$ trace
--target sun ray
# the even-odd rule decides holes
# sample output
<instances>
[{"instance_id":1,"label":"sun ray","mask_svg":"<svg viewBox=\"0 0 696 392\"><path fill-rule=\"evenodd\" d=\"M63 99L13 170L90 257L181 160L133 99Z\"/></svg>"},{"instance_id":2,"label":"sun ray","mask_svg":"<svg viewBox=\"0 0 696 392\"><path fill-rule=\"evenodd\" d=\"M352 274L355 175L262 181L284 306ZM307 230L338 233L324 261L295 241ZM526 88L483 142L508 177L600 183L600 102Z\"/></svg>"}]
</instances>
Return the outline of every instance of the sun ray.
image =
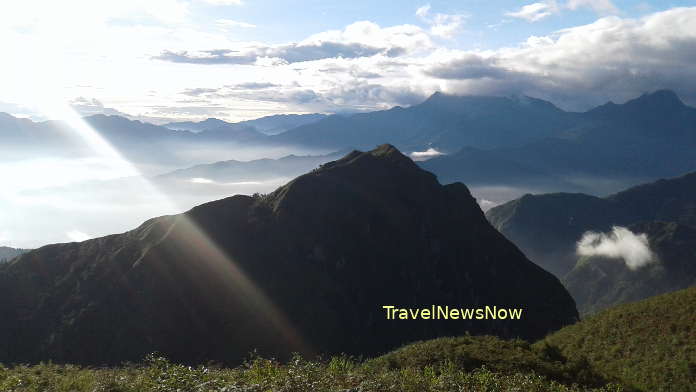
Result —
<instances>
[{"instance_id":1,"label":"sun ray","mask_svg":"<svg viewBox=\"0 0 696 392\"><path fill-rule=\"evenodd\" d=\"M240 293L247 302L260 312L291 346L307 353L313 352L285 314L273 302L247 275L232 258L223 251L210 237L207 233L185 214L181 214L176 218L177 232L186 234L174 236L174 240L193 247L200 256L197 261L201 263L206 263L206 267L217 274L216 278L222 278L234 293ZM53 104L46 107L46 115L63 123L69 132L90 147L94 154L107 160L112 164L125 176L132 176L137 180L138 192L148 192L156 196L158 200L166 205L168 210L177 211L175 203L142 175L134 164L126 159L88 123L67 104Z\"/></svg>"}]
</instances>

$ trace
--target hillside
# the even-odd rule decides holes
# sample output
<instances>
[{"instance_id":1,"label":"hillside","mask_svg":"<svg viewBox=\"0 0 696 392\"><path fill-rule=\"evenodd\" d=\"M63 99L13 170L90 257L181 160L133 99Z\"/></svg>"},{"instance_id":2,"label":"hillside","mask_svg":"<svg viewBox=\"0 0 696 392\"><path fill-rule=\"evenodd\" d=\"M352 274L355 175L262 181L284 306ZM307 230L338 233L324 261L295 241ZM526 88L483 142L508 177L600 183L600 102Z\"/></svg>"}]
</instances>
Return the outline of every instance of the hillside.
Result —
<instances>
[{"instance_id":1,"label":"hillside","mask_svg":"<svg viewBox=\"0 0 696 392\"><path fill-rule=\"evenodd\" d=\"M534 346L540 347L547 343L559 348L561 353L570 359L586 358L601 373L617 377L627 384L638 388L643 391L696 391L696 334L694 330L694 314L696 314L696 287L659 296L638 302L619 306L606 310L590 318L556 332Z\"/></svg>"},{"instance_id":2,"label":"hillside","mask_svg":"<svg viewBox=\"0 0 696 392\"><path fill-rule=\"evenodd\" d=\"M464 184L440 185L436 179L390 145L384 145L369 152L355 152L301 176L264 197L235 196L198 206L185 214L151 219L133 231L76 243L49 245L23 255L0 271L0 318L0 362L36 362L42 360L91 364L115 363L142 358L155 350L179 362L238 362L251 350L281 359L293 352L374 355L415 340L468 333L535 339L578 320L573 300L557 279L531 262L488 223ZM422 307L434 304L471 307L490 306L524 308L521 320L387 320L383 306Z\"/></svg>"}]
</instances>

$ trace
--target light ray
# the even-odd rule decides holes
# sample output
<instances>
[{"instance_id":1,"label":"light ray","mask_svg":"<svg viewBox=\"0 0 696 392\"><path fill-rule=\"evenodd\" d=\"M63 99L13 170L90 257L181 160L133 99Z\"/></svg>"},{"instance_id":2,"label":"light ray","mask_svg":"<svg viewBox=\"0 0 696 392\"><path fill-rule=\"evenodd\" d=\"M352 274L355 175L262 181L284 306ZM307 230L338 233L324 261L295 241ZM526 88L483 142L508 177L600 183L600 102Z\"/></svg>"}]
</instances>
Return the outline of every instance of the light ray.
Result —
<instances>
[{"instance_id":1,"label":"light ray","mask_svg":"<svg viewBox=\"0 0 696 392\"><path fill-rule=\"evenodd\" d=\"M235 293L241 293L246 301L268 320L273 328L278 331L284 339L292 347L305 352L313 352L306 343L286 316L271 300L247 275L232 258L227 255L196 223L185 214L181 214L177 218L175 225L179 225L177 232L185 235L177 235L174 240L194 248L200 256L197 261L201 263L205 263L208 268L216 273L216 278L222 278ZM52 118L60 121L66 125L67 130L90 147L95 154L105 159L115 166L118 172L125 176L132 176L139 180L136 191L149 193L156 196L159 202L164 203L166 210L177 211L176 205L162 192L153 184L146 179L131 162L124 158L119 152L68 105L59 105L54 103L46 107L46 114ZM169 228L171 233L174 227Z\"/></svg>"}]
</instances>

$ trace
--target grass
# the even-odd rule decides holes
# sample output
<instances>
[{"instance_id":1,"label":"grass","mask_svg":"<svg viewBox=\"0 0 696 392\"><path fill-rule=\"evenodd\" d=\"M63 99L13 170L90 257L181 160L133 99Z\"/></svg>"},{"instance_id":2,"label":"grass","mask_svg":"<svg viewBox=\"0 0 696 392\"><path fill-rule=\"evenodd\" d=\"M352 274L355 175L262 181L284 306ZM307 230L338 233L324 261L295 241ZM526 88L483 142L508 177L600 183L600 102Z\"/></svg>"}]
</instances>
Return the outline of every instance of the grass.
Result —
<instances>
[{"instance_id":1,"label":"grass","mask_svg":"<svg viewBox=\"0 0 696 392\"><path fill-rule=\"evenodd\" d=\"M483 367L471 370L463 368L450 361L445 361L423 366L385 367L374 361L360 362L347 357L337 357L323 361L308 361L298 357L285 364L263 358L254 358L238 368L220 368L213 366L191 367L172 363L161 357L150 356L141 364L112 368L84 368L68 365L42 364L32 366L0 367L0 391L7 392L212 392L300 392L329 391L354 392L387 391L410 392L443 391L495 392L512 391L528 392L557 391L564 392L595 391L615 392L624 391L620 386L610 385L600 388L588 388L575 385L565 385L532 371L522 372L502 372Z\"/></svg>"},{"instance_id":2,"label":"grass","mask_svg":"<svg viewBox=\"0 0 696 392\"><path fill-rule=\"evenodd\" d=\"M562 392L599 391L609 392L630 391L696 391L696 287L616 307L559 331L534 344L519 340L503 340L490 336L465 336L453 338L442 338L410 344L379 357L363 361L343 356L322 360L307 360L297 356L287 363L257 357L253 357L239 367L200 366L194 367L174 363L153 354L139 364L128 364L115 368L94 368L46 363L30 366L0 367L0 392L301 392L305 391L366 392L396 391L401 392L455 391L462 392L526 392L558 391Z\"/></svg>"},{"instance_id":3,"label":"grass","mask_svg":"<svg viewBox=\"0 0 696 392\"><path fill-rule=\"evenodd\" d=\"M560 353L570 359L585 358L604 375L610 375L619 379L622 383L643 391L657 392L662 391L696 391L696 286L688 289L654 297L634 303L617 306L599 313L576 324L566 327L534 345L536 348L547 345L559 348Z\"/></svg>"}]
</instances>

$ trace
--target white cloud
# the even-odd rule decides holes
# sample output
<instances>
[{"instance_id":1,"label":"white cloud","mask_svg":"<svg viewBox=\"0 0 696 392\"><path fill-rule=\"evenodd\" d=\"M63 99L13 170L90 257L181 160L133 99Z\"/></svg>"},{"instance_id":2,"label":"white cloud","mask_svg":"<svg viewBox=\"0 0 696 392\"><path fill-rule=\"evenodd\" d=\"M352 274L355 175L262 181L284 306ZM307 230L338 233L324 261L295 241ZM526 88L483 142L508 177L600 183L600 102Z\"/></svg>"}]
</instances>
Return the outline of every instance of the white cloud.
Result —
<instances>
[{"instance_id":1,"label":"white cloud","mask_svg":"<svg viewBox=\"0 0 696 392\"><path fill-rule=\"evenodd\" d=\"M648 239L646 234L637 234L624 227L614 226L610 233L586 232L578 242L576 251L579 256L597 256L623 260L628 268L634 270L638 269L643 266L657 261L656 257L650 248Z\"/></svg>"},{"instance_id":2,"label":"white cloud","mask_svg":"<svg viewBox=\"0 0 696 392\"><path fill-rule=\"evenodd\" d=\"M411 158L415 161L422 161L442 155L443 155L443 153L433 148L430 148L424 151L415 151L410 154Z\"/></svg>"},{"instance_id":3,"label":"white cloud","mask_svg":"<svg viewBox=\"0 0 696 392\"><path fill-rule=\"evenodd\" d=\"M190 181L191 183L202 184L211 184L215 182L216 181L211 180L211 179L199 177L194 177L196 178L191 178Z\"/></svg>"},{"instance_id":4,"label":"white cloud","mask_svg":"<svg viewBox=\"0 0 696 392\"><path fill-rule=\"evenodd\" d=\"M451 38L460 31L467 15L461 14L446 14L440 13L430 14L431 6L429 4L419 7L416 11L416 15L424 22L430 26L430 32L432 35L444 38Z\"/></svg>"},{"instance_id":5,"label":"white cloud","mask_svg":"<svg viewBox=\"0 0 696 392\"><path fill-rule=\"evenodd\" d=\"M432 45L428 36L418 26L404 25L383 28L373 22L361 21L349 25L343 30L332 30L313 35L299 42L279 45L264 45L256 43L237 44L229 48L210 49L193 52L164 50L156 59L177 63L217 65L223 64L240 65L261 65L269 66L336 58L353 58L370 57L381 54L391 57L396 57L428 48Z\"/></svg>"},{"instance_id":6,"label":"white cloud","mask_svg":"<svg viewBox=\"0 0 696 392\"><path fill-rule=\"evenodd\" d=\"M447 91L474 94L524 94L548 99L568 109L580 110L612 100L621 102L647 92L663 88L673 89L688 102L696 102L696 68L692 66L696 58L696 8L676 8L671 10L652 14L640 19L622 18L615 16L604 17L593 23L562 30L549 36L531 37L519 46L483 52L450 50L435 53L422 63L427 74L447 81L444 87Z\"/></svg>"},{"instance_id":7,"label":"white cloud","mask_svg":"<svg viewBox=\"0 0 696 392\"><path fill-rule=\"evenodd\" d=\"M500 204L483 198L478 198L477 201L481 209L485 212L494 207Z\"/></svg>"},{"instance_id":8,"label":"white cloud","mask_svg":"<svg viewBox=\"0 0 696 392\"><path fill-rule=\"evenodd\" d=\"M565 7L571 10L576 10L580 8L589 8L600 14L614 14L619 12L618 8L615 6L611 0L569 0Z\"/></svg>"},{"instance_id":9,"label":"white cloud","mask_svg":"<svg viewBox=\"0 0 696 392\"><path fill-rule=\"evenodd\" d=\"M201 1L208 4L221 6L230 5L242 5L244 1L240 0L199 0Z\"/></svg>"},{"instance_id":10,"label":"white cloud","mask_svg":"<svg viewBox=\"0 0 696 392\"><path fill-rule=\"evenodd\" d=\"M88 240L92 238L92 236L78 230L71 230L66 233L66 235L70 241L76 242L80 242Z\"/></svg>"},{"instance_id":11,"label":"white cloud","mask_svg":"<svg viewBox=\"0 0 696 392\"><path fill-rule=\"evenodd\" d=\"M574 11L583 8L587 8L591 9L600 15L615 14L619 12L618 8L613 4L611 0L569 0L561 6L557 0L544 0L546 1L536 2L522 6L519 10L512 12L507 12L505 15L510 17L527 20L529 22L536 22L559 13L564 9Z\"/></svg>"},{"instance_id":12,"label":"white cloud","mask_svg":"<svg viewBox=\"0 0 696 392\"><path fill-rule=\"evenodd\" d=\"M541 20L558 12L558 7L556 1L552 1L532 3L532 4L525 5L515 12L509 12L504 15L525 20L531 22L536 22Z\"/></svg>"},{"instance_id":13,"label":"white cloud","mask_svg":"<svg viewBox=\"0 0 696 392\"><path fill-rule=\"evenodd\" d=\"M253 28L258 27L255 25L250 23L239 21L232 20L228 19L219 19L215 21L215 22L217 26L224 29L237 27L242 28Z\"/></svg>"}]
</instances>

